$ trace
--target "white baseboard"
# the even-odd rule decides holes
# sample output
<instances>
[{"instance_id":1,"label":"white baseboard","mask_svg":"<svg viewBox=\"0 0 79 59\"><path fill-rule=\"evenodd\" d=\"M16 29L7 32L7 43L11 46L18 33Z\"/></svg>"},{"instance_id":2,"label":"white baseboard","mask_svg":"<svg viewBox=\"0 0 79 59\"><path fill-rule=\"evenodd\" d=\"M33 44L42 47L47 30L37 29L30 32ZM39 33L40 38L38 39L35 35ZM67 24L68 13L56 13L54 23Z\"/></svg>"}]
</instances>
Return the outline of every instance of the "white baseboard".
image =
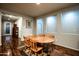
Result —
<instances>
[{"instance_id":1,"label":"white baseboard","mask_svg":"<svg viewBox=\"0 0 79 59\"><path fill-rule=\"evenodd\" d=\"M53 44L64 47L71 49L78 51L79 51L79 49L74 48L63 45L55 43L53 43Z\"/></svg>"}]
</instances>

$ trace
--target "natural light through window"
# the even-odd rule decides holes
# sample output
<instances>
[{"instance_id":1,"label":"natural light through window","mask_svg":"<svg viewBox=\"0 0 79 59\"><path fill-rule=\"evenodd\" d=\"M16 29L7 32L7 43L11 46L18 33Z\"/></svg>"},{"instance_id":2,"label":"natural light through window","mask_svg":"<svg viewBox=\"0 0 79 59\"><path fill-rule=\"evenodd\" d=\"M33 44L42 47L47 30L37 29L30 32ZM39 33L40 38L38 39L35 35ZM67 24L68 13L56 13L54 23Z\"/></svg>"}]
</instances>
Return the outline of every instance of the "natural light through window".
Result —
<instances>
[{"instance_id":1,"label":"natural light through window","mask_svg":"<svg viewBox=\"0 0 79 59\"><path fill-rule=\"evenodd\" d=\"M56 16L52 16L48 17L46 22L47 26L47 32L55 32L56 30Z\"/></svg>"}]
</instances>

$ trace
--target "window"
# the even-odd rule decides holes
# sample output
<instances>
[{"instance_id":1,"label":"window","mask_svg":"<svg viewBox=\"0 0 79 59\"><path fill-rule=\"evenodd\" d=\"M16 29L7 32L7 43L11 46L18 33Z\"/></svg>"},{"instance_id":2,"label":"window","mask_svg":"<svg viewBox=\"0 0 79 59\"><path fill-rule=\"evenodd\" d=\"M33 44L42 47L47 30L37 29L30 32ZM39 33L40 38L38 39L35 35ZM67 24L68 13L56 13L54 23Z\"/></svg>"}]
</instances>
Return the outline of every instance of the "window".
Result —
<instances>
[{"instance_id":1,"label":"window","mask_svg":"<svg viewBox=\"0 0 79 59\"><path fill-rule=\"evenodd\" d=\"M37 22L37 34L42 34L43 32L43 23L42 19L38 19Z\"/></svg>"},{"instance_id":2,"label":"window","mask_svg":"<svg viewBox=\"0 0 79 59\"><path fill-rule=\"evenodd\" d=\"M49 32L56 32L56 16L49 16L51 17L47 17L46 22L46 31Z\"/></svg>"},{"instance_id":3,"label":"window","mask_svg":"<svg viewBox=\"0 0 79 59\"><path fill-rule=\"evenodd\" d=\"M62 17L61 24L62 22L62 28L64 33L68 33L79 34L79 13L76 11L70 11L68 12L63 12Z\"/></svg>"}]
</instances>

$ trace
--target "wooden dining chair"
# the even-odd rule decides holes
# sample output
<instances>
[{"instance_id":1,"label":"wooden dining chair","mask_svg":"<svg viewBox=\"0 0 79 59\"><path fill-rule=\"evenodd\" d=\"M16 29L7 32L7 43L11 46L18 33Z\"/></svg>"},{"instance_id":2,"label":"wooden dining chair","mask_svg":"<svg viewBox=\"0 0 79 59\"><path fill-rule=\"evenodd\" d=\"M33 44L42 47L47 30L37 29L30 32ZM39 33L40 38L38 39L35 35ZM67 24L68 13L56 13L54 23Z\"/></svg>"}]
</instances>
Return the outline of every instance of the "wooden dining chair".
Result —
<instances>
[{"instance_id":1,"label":"wooden dining chair","mask_svg":"<svg viewBox=\"0 0 79 59\"><path fill-rule=\"evenodd\" d=\"M29 37L24 37L24 41L26 48L30 48L31 44L30 46L30 41Z\"/></svg>"},{"instance_id":2,"label":"wooden dining chair","mask_svg":"<svg viewBox=\"0 0 79 59\"><path fill-rule=\"evenodd\" d=\"M51 38L55 38L55 36L53 34L49 33L44 35Z\"/></svg>"},{"instance_id":3,"label":"wooden dining chair","mask_svg":"<svg viewBox=\"0 0 79 59\"><path fill-rule=\"evenodd\" d=\"M36 35L34 34L32 34L31 37L36 37Z\"/></svg>"},{"instance_id":4,"label":"wooden dining chair","mask_svg":"<svg viewBox=\"0 0 79 59\"><path fill-rule=\"evenodd\" d=\"M34 52L35 55L38 55L38 52L41 51L42 51L43 47L39 47L38 48L37 43L33 42L31 42L31 51Z\"/></svg>"},{"instance_id":5,"label":"wooden dining chair","mask_svg":"<svg viewBox=\"0 0 79 59\"><path fill-rule=\"evenodd\" d=\"M44 34L39 34L38 36L44 37L46 35Z\"/></svg>"}]
</instances>

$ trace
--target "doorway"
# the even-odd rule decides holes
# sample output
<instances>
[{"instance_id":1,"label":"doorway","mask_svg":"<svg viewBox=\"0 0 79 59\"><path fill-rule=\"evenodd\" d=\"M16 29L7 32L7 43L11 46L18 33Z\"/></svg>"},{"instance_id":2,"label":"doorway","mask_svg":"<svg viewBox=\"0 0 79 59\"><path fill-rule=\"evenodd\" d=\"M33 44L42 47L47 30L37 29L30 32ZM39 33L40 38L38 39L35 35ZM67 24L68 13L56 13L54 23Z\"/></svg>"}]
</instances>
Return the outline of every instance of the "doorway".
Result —
<instances>
[{"instance_id":1,"label":"doorway","mask_svg":"<svg viewBox=\"0 0 79 59\"><path fill-rule=\"evenodd\" d=\"M12 33L13 25L17 19L14 19L3 15L2 18L1 24L2 22L1 28L2 26L1 30L2 34L1 32L2 36L2 41L1 39L2 43L2 52L4 53L11 49L12 45Z\"/></svg>"}]
</instances>

